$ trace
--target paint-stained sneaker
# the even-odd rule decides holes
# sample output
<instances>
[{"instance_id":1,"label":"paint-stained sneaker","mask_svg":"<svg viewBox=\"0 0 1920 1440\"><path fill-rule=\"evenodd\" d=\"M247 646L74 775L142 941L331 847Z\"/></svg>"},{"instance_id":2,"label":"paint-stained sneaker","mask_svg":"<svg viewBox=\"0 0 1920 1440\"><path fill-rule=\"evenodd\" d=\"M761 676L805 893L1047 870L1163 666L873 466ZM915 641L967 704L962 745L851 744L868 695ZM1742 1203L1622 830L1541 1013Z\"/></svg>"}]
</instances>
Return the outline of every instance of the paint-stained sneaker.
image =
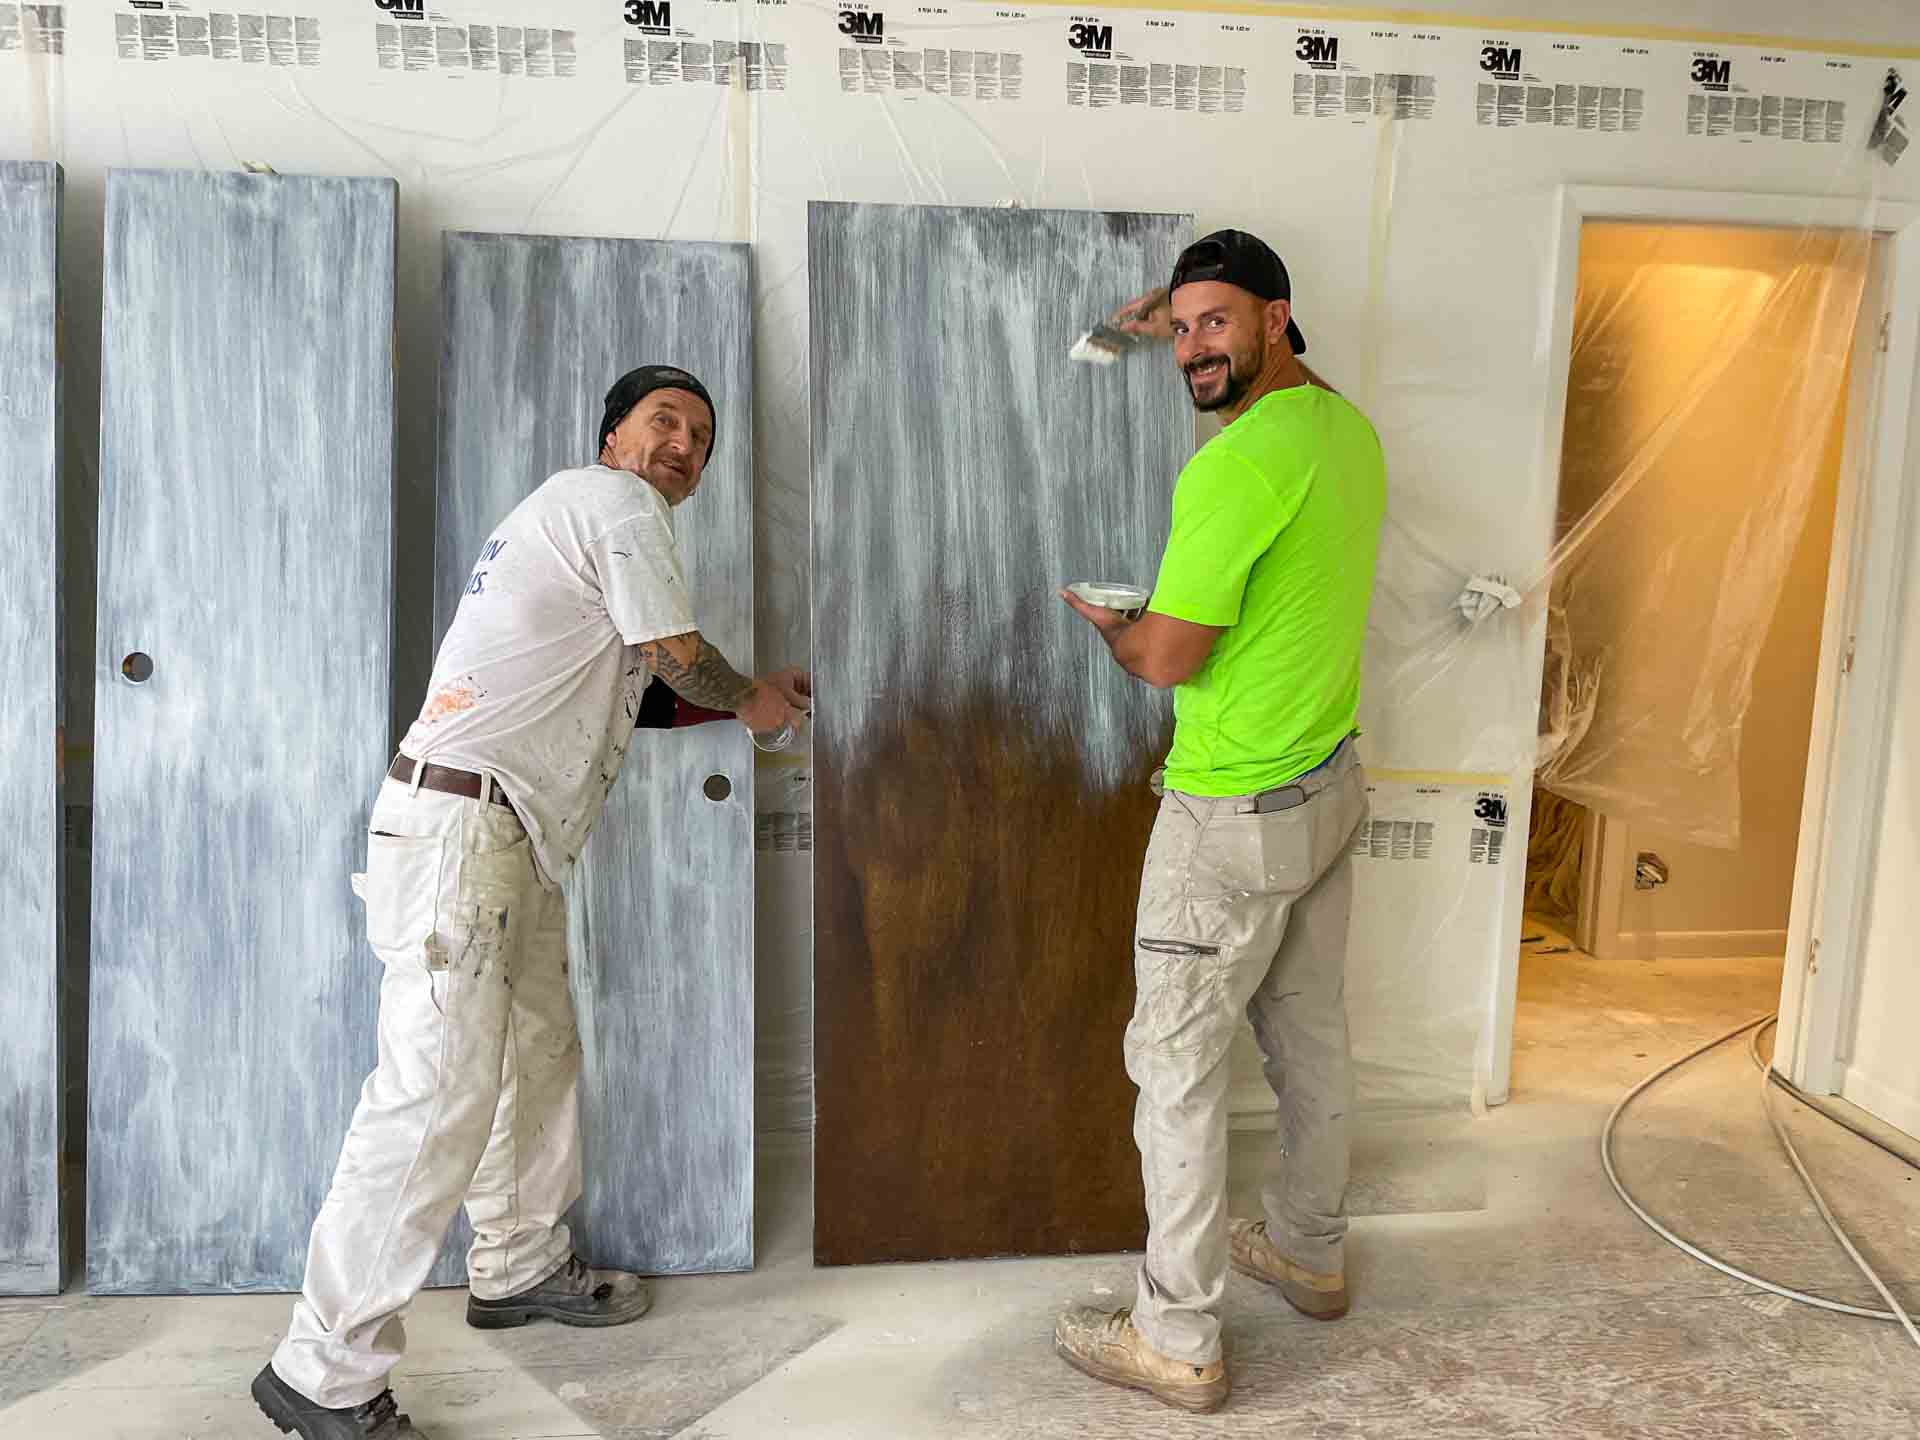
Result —
<instances>
[{"instance_id":1,"label":"paint-stained sneaker","mask_svg":"<svg viewBox=\"0 0 1920 1440\"><path fill-rule=\"evenodd\" d=\"M1295 1309L1315 1320L1337 1320L1348 1312L1349 1300L1344 1273L1324 1274L1305 1269L1288 1259L1270 1239L1266 1220L1231 1219L1229 1223L1230 1255L1233 1269L1275 1287Z\"/></svg>"},{"instance_id":2,"label":"paint-stained sneaker","mask_svg":"<svg viewBox=\"0 0 1920 1440\"><path fill-rule=\"evenodd\" d=\"M1077 1304L1064 1311L1056 1324L1055 1347L1063 1359L1087 1375L1114 1385L1146 1391L1170 1406L1201 1413L1218 1410L1228 1399L1232 1387L1223 1362L1199 1365L1167 1358L1154 1350L1132 1323L1129 1308L1108 1312Z\"/></svg>"},{"instance_id":3,"label":"paint-stained sneaker","mask_svg":"<svg viewBox=\"0 0 1920 1440\"><path fill-rule=\"evenodd\" d=\"M412 1426L409 1416L398 1411L392 1390L385 1390L372 1400L358 1406L332 1409L321 1407L282 1381L269 1363L252 1382L251 1392L258 1406L282 1433L295 1434L303 1440L427 1440L423 1433Z\"/></svg>"},{"instance_id":4,"label":"paint-stained sneaker","mask_svg":"<svg viewBox=\"0 0 1920 1440\"><path fill-rule=\"evenodd\" d=\"M626 1271L590 1269L575 1255L546 1279L513 1296L488 1301L469 1295L467 1323L475 1328L492 1329L517 1327L537 1318L548 1318L566 1325L590 1327L618 1326L640 1319L650 1309L652 1296L647 1280Z\"/></svg>"}]
</instances>

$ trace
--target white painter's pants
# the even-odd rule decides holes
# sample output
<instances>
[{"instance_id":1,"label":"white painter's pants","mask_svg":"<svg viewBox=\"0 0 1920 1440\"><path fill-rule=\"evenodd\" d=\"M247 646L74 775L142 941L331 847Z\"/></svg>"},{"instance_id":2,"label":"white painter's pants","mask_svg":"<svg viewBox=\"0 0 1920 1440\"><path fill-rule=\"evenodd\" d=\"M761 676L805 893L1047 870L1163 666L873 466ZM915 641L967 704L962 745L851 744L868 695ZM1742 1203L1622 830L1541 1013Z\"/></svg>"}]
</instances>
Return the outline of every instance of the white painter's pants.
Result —
<instances>
[{"instance_id":1,"label":"white painter's pants","mask_svg":"<svg viewBox=\"0 0 1920 1440\"><path fill-rule=\"evenodd\" d=\"M488 1300L515 1294L542 1280L568 1260L572 1240L561 1218L580 1193L577 1093L580 1048L568 986L564 897L542 882L522 823L505 805L418 789L389 778L378 796L369 829L367 871L355 881L365 900L369 941L383 964L377 1069L366 1080L327 1195L313 1227L302 1295L272 1365L284 1381L323 1407L355 1406L379 1395L404 1348L403 1314L430 1272L455 1211L464 1198L475 1237L467 1259L472 1293Z\"/></svg>"},{"instance_id":2,"label":"white painter's pants","mask_svg":"<svg viewBox=\"0 0 1920 1440\"><path fill-rule=\"evenodd\" d=\"M1250 1018L1279 1107L1275 1148L1263 1193L1269 1238L1295 1263L1323 1275L1343 1272L1351 1085L1344 981L1352 876L1348 847L1367 810L1364 776L1348 743L1328 763L1296 782L1306 802L1288 810L1252 814L1252 797L1212 798L1166 792L1145 858L1135 938L1136 1008L1124 1041L1128 1070L1139 1089L1135 1126L1149 1217L1149 1235L1132 1318L1144 1337L1162 1356L1208 1365L1222 1355L1217 1314L1229 1267L1226 1197L1230 1048L1242 1012Z\"/></svg>"}]
</instances>

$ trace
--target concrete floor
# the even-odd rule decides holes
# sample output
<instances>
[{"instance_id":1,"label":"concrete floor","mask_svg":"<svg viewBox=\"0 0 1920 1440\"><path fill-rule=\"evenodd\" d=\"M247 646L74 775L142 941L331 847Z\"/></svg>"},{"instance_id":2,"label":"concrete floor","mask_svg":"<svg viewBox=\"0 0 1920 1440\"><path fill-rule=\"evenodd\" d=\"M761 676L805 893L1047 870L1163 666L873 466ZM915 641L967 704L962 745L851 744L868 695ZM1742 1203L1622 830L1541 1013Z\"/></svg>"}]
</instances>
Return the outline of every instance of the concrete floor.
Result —
<instances>
[{"instance_id":1,"label":"concrete floor","mask_svg":"<svg viewBox=\"0 0 1920 1440\"><path fill-rule=\"evenodd\" d=\"M753 1275L662 1281L654 1315L626 1330L474 1332L461 1323L463 1291L428 1293L413 1311L410 1351L395 1380L402 1404L435 1440L553 1437L860 1437L1307 1436L1370 1437L1599 1437L1912 1436L1920 1433L1920 1356L1895 1325L1832 1316L1765 1295L1719 1276L1657 1240L1618 1204L1597 1162L1596 1137L1608 1107L1652 1066L1774 1005L1779 961L1596 962L1579 954L1530 954L1523 961L1513 1102L1478 1121L1386 1119L1355 1144L1371 1180L1350 1244L1353 1313L1335 1325L1309 1323L1253 1282L1232 1278L1225 1309L1235 1397L1220 1415L1191 1418L1081 1378L1050 1354L1052 1315L1067 1299L1125 1302L1134 1265L1123 1257L815 1270L810 1264L805 1149L772 1143L763 1152L761 1266ZM28 1437L259 1437L274 1434L252 1409L245 1388L287 1319L285 1298L94 1299L77 1293L57 1300L0 1302L0 1435ZM1727 1258L1798 1287L1865 1304L1873 1297L1818 1222L1766 1128L1745 1049L1730 1046L1656 1090L1623 1121L1617 1152L1624 1177L1656 1215ZM1920 1302L1920 1174L1862 1140L1782 1100L1804 1156L1857 1241L1912 1305ZM1258 1135L1236 1135L1237 1175L1251 1178Z\"/></svg>"}]
</instances>

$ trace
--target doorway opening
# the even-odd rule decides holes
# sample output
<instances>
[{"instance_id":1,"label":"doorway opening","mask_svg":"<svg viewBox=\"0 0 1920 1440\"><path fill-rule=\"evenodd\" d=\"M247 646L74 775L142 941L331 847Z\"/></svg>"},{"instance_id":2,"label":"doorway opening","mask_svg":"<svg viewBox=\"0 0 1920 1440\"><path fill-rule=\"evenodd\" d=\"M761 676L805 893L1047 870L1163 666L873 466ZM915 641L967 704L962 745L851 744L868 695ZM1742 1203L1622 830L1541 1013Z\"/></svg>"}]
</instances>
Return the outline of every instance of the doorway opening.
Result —
<instances>
[{"instance_id":1,"label":"doorway opening","mask_svg":"<svg viewBox=\"0 0 1920 1440\"><path fill-rule=\"evenodd\" d=\"M1598 1002L1681 1023L1691 998L1735 988L1768 1009L1780 993L1802 857L1802 810L1825 675L1836 666L1834 533L1855 479L1849 443L1860 315L1878 315L1876 250L1857 230L1588 219L1582 227L1561 454L1556 547L1569 553L1552 582L1542 703L1543 754L1531 808L1514 1041L1516 1094L1529 1086L1528 1053L1553 1048L1557 1029L1588 1025Z\"/></svg>"}]
</instances>

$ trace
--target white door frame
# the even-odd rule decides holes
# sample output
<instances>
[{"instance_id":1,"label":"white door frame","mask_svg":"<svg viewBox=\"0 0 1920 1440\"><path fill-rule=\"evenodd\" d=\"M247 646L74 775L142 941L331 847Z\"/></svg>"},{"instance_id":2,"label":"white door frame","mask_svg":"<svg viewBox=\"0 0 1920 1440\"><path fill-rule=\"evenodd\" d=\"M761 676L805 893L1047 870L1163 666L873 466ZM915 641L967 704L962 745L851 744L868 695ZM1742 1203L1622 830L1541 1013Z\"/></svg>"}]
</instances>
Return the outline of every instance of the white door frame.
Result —
<instances>
[{"instance_id":1,"label":"white door frame","mask_svg":"<svg viewBox=\"0 0 1920 1440\"><path fill-rule=\"evenodd\" d=\"M1856 358L1879 359L1880 366L1856 363L1829 585L1775 1064L1802 1088L1820 1094L1837 1092L1842 1032L1848 1022L1884 777L1903 556L1911 522L1908 443L1920 333L1920 206L1803 196L1628 187L1563 186L1559 188L1545 357L1549 377L1537 455L1537 482L1549 494L1558 490L1582 226L1589 220L1725 224L1772 227L1870 228L1882 239L1885 258L1881 310L1890 316L1885 354L1877 354L1878 322L1863 315ZM1510 885L1492 996L1489 1099L1503 1100L1509 1090L1524 885ZM1531 772L1520 773L1515 790L1531 790Z\"/></svg>"},{"instance_id":2,"label":"white door frame","mask_svg":"<svg viewBox=\"0 0 1920 1440\"><path fill-rule=\"evenodd\" d=\"M1920 209L1883 204L1875 222L1885 241L1879 317L1864 314L1856 360L1843 482L1854 481L1854 507L1844 552L1837 532L1828 600L1831 628L1823 638L1822 667L1809 762L1774 1066L1808 1094L1838 1094L1864 939L1884 794L1903 596L1903 568L1914 518L1911 420L1920 337Z\"/></svg>"}]
</instances>

